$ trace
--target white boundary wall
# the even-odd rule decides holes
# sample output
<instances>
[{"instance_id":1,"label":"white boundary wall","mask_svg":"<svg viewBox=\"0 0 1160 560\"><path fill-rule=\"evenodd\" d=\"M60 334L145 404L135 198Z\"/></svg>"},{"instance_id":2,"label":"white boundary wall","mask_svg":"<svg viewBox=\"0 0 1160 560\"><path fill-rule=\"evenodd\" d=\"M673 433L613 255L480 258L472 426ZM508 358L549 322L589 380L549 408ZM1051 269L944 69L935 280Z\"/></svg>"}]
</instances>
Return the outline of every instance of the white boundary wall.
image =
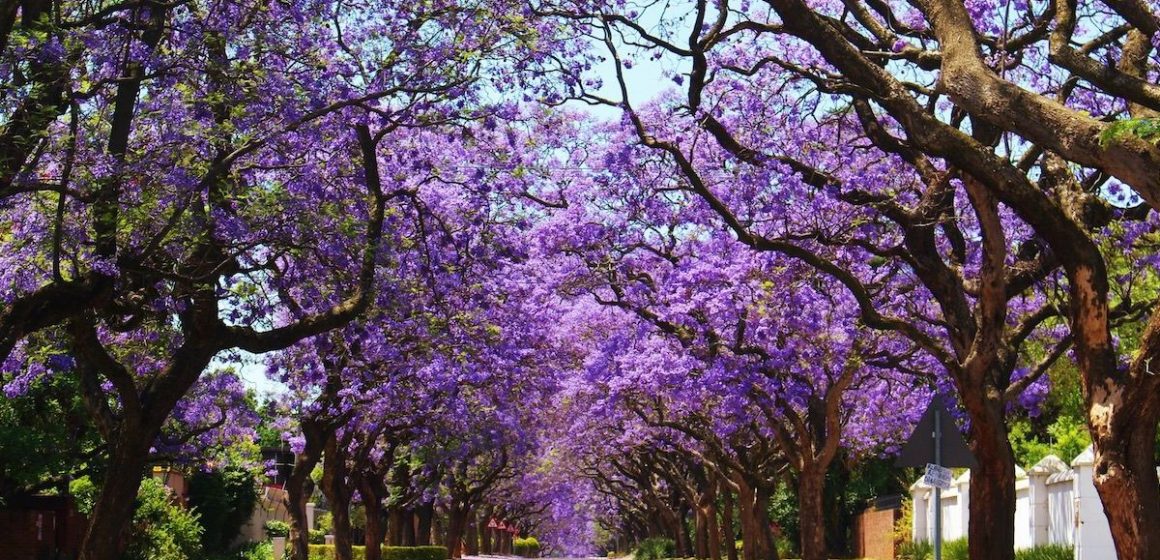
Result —
<instances>
[{"instance_id":1,"label":"white boundary wall","mask_svg":"<svg viewBox=\"0 0 1160 560\"><path fill-rule=\"evenodd\" d=\"M1091 446L1073 460L1070 467L1058 457L1048 456L1027 471L1016 466L1015 548L1020 549L1045 544L1069 544L1075 546L1075 560L1107 560L1116 558L1106 517L1092 480L1094 460ZM951 488L941 493L944 540L953 540L967 536L970 472L966 471L954 481ZM920 480L910 486L914 510L912 533L913 540L933 540L934 513L933 490Z\"/></svg>"}]
</instances>

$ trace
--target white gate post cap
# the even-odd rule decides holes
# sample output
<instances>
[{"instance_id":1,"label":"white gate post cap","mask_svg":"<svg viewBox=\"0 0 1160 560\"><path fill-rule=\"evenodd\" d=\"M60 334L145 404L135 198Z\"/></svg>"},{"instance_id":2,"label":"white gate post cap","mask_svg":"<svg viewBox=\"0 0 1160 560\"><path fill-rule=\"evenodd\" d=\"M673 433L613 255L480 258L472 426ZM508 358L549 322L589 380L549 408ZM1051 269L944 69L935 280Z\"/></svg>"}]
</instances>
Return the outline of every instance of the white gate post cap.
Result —
<instances>
[{"instance_id":1,"label":"white gate post cap","mask_svg":"<svg viewBox=\"0 0 1160 560\"><path fill-rule=\"evenodd\" d=\"M1071 467L1090 466L1094 466L1094 445L1089 445L1084 451L1073 459L1071 463Z\"/></svg>"}]
</instances>

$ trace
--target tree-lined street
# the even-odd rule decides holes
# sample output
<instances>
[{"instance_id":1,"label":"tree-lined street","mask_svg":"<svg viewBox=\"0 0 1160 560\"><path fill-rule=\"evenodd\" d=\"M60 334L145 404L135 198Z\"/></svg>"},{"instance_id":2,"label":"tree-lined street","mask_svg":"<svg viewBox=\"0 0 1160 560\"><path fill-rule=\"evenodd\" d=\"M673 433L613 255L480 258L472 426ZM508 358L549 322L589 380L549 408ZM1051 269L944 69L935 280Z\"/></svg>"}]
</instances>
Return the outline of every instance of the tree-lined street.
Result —
<instances>
[{"instance_id":1,"label":"tree-lined street","mask_svg":"<svg viewBox=\"0 0 1160 560\"><path fill-rule=\"evenodd\" d=\"M932 401L946 408L972 456L963 554L975 560L1017 559L1017 468L1092 448L1093 481L1120 559L1159 559L1160 289L1160 6L1153 0L686 0L340 0L0 0L0 511L32 520L50 502L76 537L28 537L38 554L61 553L87 560L261 556L281 537L292 559L436 560L494 555L772 560L855 555L854 517L875 500L908 493L919 471L894 466L899 450ZM905 516L888 538L904 556L912 545Z\"/></svg>"}]
</instances>

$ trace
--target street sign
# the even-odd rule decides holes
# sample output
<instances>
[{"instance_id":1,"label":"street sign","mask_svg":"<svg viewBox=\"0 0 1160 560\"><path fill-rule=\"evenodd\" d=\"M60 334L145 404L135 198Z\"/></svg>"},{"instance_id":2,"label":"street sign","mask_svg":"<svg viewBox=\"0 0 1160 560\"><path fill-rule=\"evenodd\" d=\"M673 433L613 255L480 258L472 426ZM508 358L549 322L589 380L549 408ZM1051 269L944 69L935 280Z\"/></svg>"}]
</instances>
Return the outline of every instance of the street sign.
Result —
<instances>
[{"instance_id":1,"label":"street sign","mask_svg":"<svg viewBox=\"0 0 1160 560\"><path fill-rule=\"evenodd\" d=\"M977 466L977 462L967 446L948 411L941 405L936 397L931 403L903 448L896 462L897 466L927 467L923 482L934 488L934 539L933 554L934 560L942 560L942 514L941 491L951 487L951 472L946 466L973 468Z\"/></svg>"},{"instance_id":2,"label":"street sign","mask_svg":"<svg viewBox=\"0 0 1160 560\"><path fill-rule=\"evenodd\" d=\"M944 490L948 490L951 486L952 482L952 471L948 468L931 463L927 463L923 481L926 485Z\"/></svg>"},{"instance_id":3,"label":"street sign","mask_svg":"<svg viewBox=\"0 0 1160 560\"><path fill-rule=\"evenodd\" d=\"M936 463L941 466L973 468L977 466L977 462L953 421L951 414L935 398L904 445L895 464L900 467L923 467L929 463ZM941 453L936 462L935 443L935 416L937 412L942 423L941 436Z\"/></svg>"}]
</instances>

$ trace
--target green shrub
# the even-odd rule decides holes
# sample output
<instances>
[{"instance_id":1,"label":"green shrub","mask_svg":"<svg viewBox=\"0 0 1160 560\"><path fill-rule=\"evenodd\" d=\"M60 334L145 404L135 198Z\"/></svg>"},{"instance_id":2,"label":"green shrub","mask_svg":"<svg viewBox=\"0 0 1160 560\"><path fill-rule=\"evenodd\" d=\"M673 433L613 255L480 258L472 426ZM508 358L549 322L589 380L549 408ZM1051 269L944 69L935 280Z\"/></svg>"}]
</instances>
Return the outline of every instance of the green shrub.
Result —
<instances>
[{"instance_id":1,"label":"green shrub","mask_svg":"<svg viewBox=\"0 0 1160 560\"><path fill-rule=\"evenodd\" d=\"M136 502L129 546L122 557L127 560L188 560L201 558L201 528L196 514L173 502L168 488L159 479L147 478L142 481Z\"/></svg>"},{"instance_id":2,"label":"green shrub","mask_svg":"<svg viewBox=\"0 0 1160 560\"><path fill-rule=\"evenodd\" d=\"M448 548L440 546L394 547L384 546L382 550L383 560L447 560L449 557ZM326 545L310 544L309 549L309 560L334 560L336 557L334 545ZM365 560L365 546L352 546L352 556L354 560Z\"/></svg>"},{"instance_id":3,"label":"green shrub","mask_svg":"<svg viewBox=\"0 0 1160 560\"><path fill-rule=\"evenodd\" d=\"M311 544L325 544L325 536L329 533L327 533L322 529L313 529L309 531L308 538L308 542Z\"/></svg>"},{"instance_id":4,"label":"green shrub","mask_svg":"<svg viewBox=\"0 0 1160 560\"><path fill-rule=\"evenodd\" d=\"M290 525L286 522L275 520L267 521L264 525L265 532L268 538L281 537L288 537L290 532Z\"/></svg>"},{"instance_id":5,"label":"green shrub","mask_svg":"<svg viewBox=\"0 0 1160 560\"><path fill-rule=\"evenodd\" d=\"M91 513L100 490L91 479L88 475L72 480L69 484L69 493L73 498L78 512L86 516Z\"/></svg>"},{"instance_id":6,"label":"green shrub","mask_svg":"<svg viewBox=\"0 0 1160 560\"><path fill-rule=\"evenodd\" d=\"M239 550L235 551L234 560L270 560L273 555L273 544L268 541L263 542L248 543L242 546Z\"/></svg>"},{"instance_id":7,"label":"green shrub","mask_svg":"<svg viewBox=\"0 0 1160 560\"><path fill-rule=\"evenodd\" d=\"M634 553L635 560L660 560L674 558L676 551L676 544L672 539L659 538L652 538L641 541Z\"/></svg>"},{"instance_id":8,"label":"green shrub","mask_svg":"<svg viewBox=\"0 0 1160 560\"><path fill-rule=\"evenodd\" d=\"M961 538L950 541L943 542L942 557L945 560L969 560L969 552L968 543L966 538Z\"/></svg>"},{"instance_id":9,"label":"green shrub","mask_svg":"<svg viewBox=\"0 0 1160 560\"><path fill-rule=\"evenodd\" d=\"M911 543L914 511L911 498L904 498L901 503L900 512L893 526L893 540L897 549L901 549L905 545Z\"/></svg>"},{"instance_id":10,"label":"green shrub","mask_svg":"<svg viewBox=\"0 0 1160 560\"><path fill-rule=\"evenodd\" d=\"M383 560L446 560L450 557L448 549L443 546L417 546L413 547L383 547L382 552Z\"/></svg>"},{"instance_id":11,"label":"green shrub","mask_svg":"<svg viewBox=\"0 0 1160 560\"><path fill-rule=\"evenodd\" d=\"M315 528L323 532L323 534L333 534L333 518L332 513L328 511L324 511L319 513L316 517L315 524Z\"/></svg>"},{"instance_id":12,"label":"green shrub","mask_svg":"<svg viewBox=\"0 0 1160 560\"><path fill-rule=\"evenodd\" d=\"M538 541L535 537L530 537L526 538L516 538L513 542L513 551L515 555L519 556L532 558L539 557L540 553L540 545Z\"/></svg>"},{"instance_id":13,"label":"green shrub","mask_svg":"<svg viewBox=\"0 0 1160 560\"><path fill-rule=\"evenodd\" d=\"M797 549L797 544L790 539L782 538L776 541L775 545L779 558L797 558L799 555Z\"/></svg>"},{"instance_id":14,"label":"green shrub","mask_svg":"<svg viewBox=\"0 0 1160 560\"><path fill-rule=\"evenodd\" d=\"M1015 556L1015 560L1072 560L1074 557L1074 549L1069 545L1055 544L1049 545L1042 545L1026 549L1017 550Z\"/></svg>"},{"instance_id":15,"label":"green shrub","mask_svg":"<svg viewBox=\"0 0 1160 560\"><path fill-rule=\"evenodd\" d=\"M203 546L207 552L225 552L238 535L242 527L250 519L257 501L256 483L252 474L242 469L234 468L228 468L221 470L195 473L189 480L189 507L197 512L203 530L202 539Z\"/></svg>"},{"instance_id":16,"label":"green shrub","mask_svg":"<svg viewBox=\"0 0 1160 560\"><path fill-rule=\"evenodd\" d=\"M335 545L309 544L309 560L336 560ZM352 556L353 560L365 560L365 547L361 546L352 546Z\"/></svg>"},{"instance_id":17,"label":"green shrub","mask_svg":"<svg viewBox=\"0 0 1160 560\"><path fill-rule=\"evenodd\" d=\"M929 560L933 559L933 547L931 543L927 541L904 541L899 544L896 556L897 560Z\"/></svg>"},{"instance_id":18,"label":"green shrub","mask_svg":"<svg viewBox=\"0 0 1160 560\"><path fill-rule=\"evenodd\" d=\"M174 503L169 489L159 480L152 478L144 478L139 486L127 549L122 557L126 560L186 560L202 558L201 535L203 530L196 514ZM90 514L101 489L87 476L70 481L70 493L74 497L79 513Z\"/></svg>"},{"instance_id":19,"label":"green shrub","mask_svg":"<svg viewBox=\"0 0 1160 560\"><path fill-rule=\"evenodd\" d=\"M932 542L923 541L917 542L905 541L899 545L896 555L897 560L930 560L934 558ZM947 560L969 560L968 542L966 538L958 539L944 542L942 548L942 559Z\"/></svg>"},{"instance_id":20,"label":"green shrub","mask_svg":"<svg viewBox=\"0 0 1160 560\"><path fill-rule=\"evenodd\" d=\"M233 550L228 552L220 552L204 556L202 560L271 560L273 552L273 546L271 542L267 541L261 542L253 542L244 544Z\"/></svg>"}]
</instances>

